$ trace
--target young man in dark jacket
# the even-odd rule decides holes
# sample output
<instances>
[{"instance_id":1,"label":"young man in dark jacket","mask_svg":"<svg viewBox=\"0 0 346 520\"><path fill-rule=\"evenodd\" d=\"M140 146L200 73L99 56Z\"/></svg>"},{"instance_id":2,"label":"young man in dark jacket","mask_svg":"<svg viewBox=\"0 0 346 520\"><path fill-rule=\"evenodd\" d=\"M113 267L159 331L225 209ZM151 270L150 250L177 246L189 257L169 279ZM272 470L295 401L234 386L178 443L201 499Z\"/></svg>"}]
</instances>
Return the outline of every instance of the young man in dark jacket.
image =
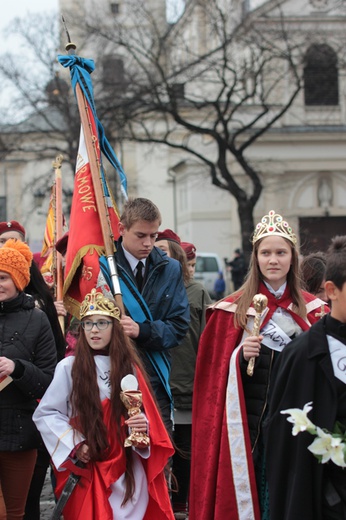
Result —
<instances>
[{"instance_id":1,"label":"young man in dark jacket","mask_svg":"<svg viewBox=\"0 0 346 520\"><path fill-rule=\"evenodd\" d=\"M181 266L179 262L171 258L154 246L161 220L161 215L155 204L144 198L138 198L127 201L119 225L120 238L116 245L115 259L121 284L126 315L122 316L121 322L127 335L134 340L139 354L145 366L166 426L170 433L172 429L172 402L169 381L171 361L170 349L178 346L186 334L189 326L189 306L182 276ZM101 267L108 280L107 271L101 261Z\"/></svg>"}]
</instances>

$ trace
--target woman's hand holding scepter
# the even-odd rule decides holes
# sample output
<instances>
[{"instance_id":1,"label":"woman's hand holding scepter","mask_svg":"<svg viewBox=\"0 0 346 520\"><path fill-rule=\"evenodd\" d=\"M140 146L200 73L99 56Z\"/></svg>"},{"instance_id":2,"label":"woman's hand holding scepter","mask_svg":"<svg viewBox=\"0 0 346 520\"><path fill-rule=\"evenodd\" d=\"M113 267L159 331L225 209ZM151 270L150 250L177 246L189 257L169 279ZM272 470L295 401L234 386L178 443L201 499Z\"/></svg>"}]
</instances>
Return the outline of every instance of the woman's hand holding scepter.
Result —
<instances>
[{"instance_id":1,"label":"woman's hand holding scepter","mask_svg":"<svg viewBox=\"0 0 346 520\"><path fill-rule=\"evenodd\" d=\"M261 318L263 311L267 306L268 300L266 296L260 293L254 296L253 301L253 305L256 312L252 334L252 336L259 336L261 322ZM247 368L247 375L252 376L254 372L255 356L252 356L249 360Z\"/></svg>"}]
</instances>

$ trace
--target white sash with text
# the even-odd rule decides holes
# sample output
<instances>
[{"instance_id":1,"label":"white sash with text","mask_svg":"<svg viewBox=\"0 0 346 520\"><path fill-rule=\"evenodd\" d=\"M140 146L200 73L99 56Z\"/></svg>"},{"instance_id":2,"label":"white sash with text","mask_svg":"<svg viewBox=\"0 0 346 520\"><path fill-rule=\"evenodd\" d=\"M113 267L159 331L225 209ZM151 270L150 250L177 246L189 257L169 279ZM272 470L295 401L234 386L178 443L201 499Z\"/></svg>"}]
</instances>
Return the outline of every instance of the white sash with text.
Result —
<instances>
[{"instance_id":1,"label":"white sash with text","mask_svg":"<svg viewBox=\"0 0 346 520\"><path fill-rule=\"evenodd\" d=\"M334 374L338 379L344 383L346 383L346 346L342 342L331 336L327 335L327 337L331 359L333 367Z\"/></svg>"},{"instance_id":2,"label":"white sash with text","mask_svg":"<svg viewBox=\"0 0 346 520\"><path fill-rule=\"evenodd\" d=\"M261 343L274 350L281 352L286 345L292 340L271 318L266 325L265 325L261 331L261 333L264 337Z\"/></svg>"}]
</instances>

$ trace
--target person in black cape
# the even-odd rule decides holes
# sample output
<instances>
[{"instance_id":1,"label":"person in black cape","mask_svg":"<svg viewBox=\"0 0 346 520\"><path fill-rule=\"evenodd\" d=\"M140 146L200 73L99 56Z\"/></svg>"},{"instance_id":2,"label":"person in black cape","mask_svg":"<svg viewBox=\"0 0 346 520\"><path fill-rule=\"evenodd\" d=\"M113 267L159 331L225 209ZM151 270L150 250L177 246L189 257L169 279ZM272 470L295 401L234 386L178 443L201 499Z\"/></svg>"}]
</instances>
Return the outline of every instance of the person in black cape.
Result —
<instances>
[{"instance_id":1,"label":"person in black cape","mask_svg":"<svg viewBox=\"0 0 346 520\"><path fill-rule=\"evenodd\" d=\"M306 431L296 436L292 436L292 426L281 412L293 408L302 409L306 403L312 402L312 410L309 414L309 419L320 428L332 431L337 421L346 426L346 378L345 371L337 368L344 365L343 360L346 354L346 236L334 237L327 254L325 291L331 303L331 313L324 316L305 333L299 336L286 347L277 361L271 391L268 416L265 425L265 434L267 469L267 476L269 485L270 515L271 520L346 520L346 474L344 469L330 461L322 465L308 449L314 438Z\"/></svg>"}]
</instances>

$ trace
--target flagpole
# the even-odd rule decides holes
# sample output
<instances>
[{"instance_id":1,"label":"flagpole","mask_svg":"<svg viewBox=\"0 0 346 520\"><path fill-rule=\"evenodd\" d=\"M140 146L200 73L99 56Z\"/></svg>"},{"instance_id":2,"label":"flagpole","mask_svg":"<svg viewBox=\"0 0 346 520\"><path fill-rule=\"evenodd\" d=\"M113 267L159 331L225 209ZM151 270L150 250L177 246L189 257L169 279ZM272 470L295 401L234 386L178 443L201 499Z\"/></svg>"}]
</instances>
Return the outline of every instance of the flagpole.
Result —
<instances>
[{"instance_id":1,"label":"flagpole","mask_svg":"<svg viewBox=\"0 0 346 520\"><path fill-rule=\"evenodd\" d=\"M115 248L114 243L114 238L101 184L100 171L100 165L97 152L95 148L95 142L91 126L88 115L88 104L79 84L77 83L75 89L76 98L82 126L83 130L86 148L90 166L90 171L94 189L96 204L100 222L107 261L112 281L114 298L121 311L124 312L124 308L117 269L114 257ZM69 41L65 48L69 54L75 54L76 45ZM66 32L69 38L68 33L65 26Z\"/></svg>"},{"instance_id":2,"label":"flagpole","mask_svg":"<svg viewBox=\"0 0 346 520\"><path fill-rule=\"evenodd\" d=\"M63 273L62 256L56 249L56 242L63 236L63 223L62 200L62 185L61 166L63 157L60 153L53 162L52 165L55 172L55 230L53 246L53 256L56 276L55 277L56 300L61 301L63 300ZM65 331L65 325L64 316L59 316L58 318L63 334Z\"/></svg>"}]
</instances>

